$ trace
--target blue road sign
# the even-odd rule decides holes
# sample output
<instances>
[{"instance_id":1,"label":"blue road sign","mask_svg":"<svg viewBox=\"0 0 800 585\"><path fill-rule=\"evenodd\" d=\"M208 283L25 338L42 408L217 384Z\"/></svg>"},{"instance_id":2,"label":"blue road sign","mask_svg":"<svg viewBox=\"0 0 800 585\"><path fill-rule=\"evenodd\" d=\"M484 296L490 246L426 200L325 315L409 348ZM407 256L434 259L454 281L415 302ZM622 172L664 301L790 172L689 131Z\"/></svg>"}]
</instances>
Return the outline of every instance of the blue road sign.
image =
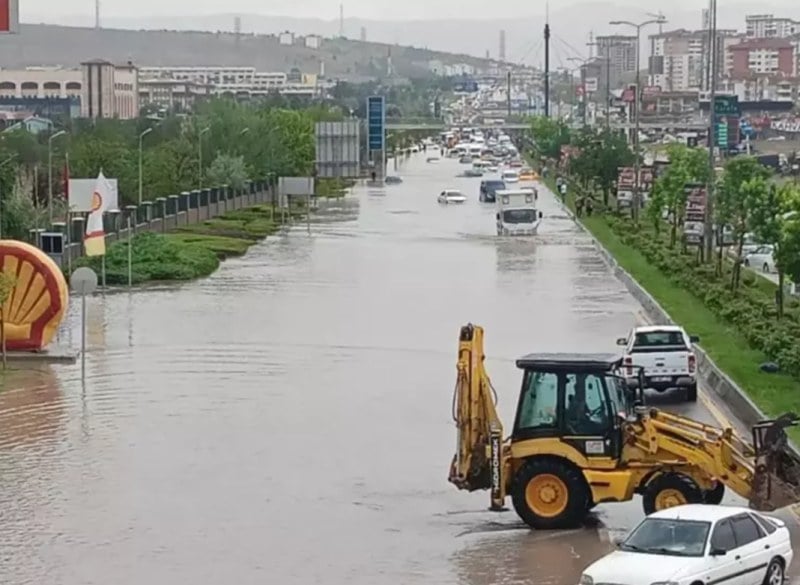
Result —
<instances>
[{"instance_id":1,"label":"blue road sign","mask_svg":"<svg viewBox=\"0 0 800 585\"><path fill-rule=\"evenodd\" d=\"M368 148L371 151L383 150L385 146L385 100L383 96L370 96L367 101Z\"/></svg>"}]
</instances>

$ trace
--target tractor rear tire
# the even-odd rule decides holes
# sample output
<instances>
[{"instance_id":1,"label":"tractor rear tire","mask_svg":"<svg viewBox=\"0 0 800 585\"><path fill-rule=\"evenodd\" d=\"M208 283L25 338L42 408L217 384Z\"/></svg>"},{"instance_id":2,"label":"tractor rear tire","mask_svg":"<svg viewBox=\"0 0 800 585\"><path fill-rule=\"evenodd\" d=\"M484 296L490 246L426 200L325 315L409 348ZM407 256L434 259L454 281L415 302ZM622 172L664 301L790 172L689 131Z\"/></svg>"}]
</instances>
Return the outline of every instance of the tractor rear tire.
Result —
<instances>
[{"instance_id":1,"label":"tractor rear tire","mask_svg":"<svg viewBox=\"0 0 800 585\"><path fill-rule=\"evenodd\" d=\"M552 458L533 458L524 463L517 473L512 485L511 494L514 507L521 519L532 528L545 530L580 527L586 516L590 493L584 477L580 470L567 462Z\"/></svg>"},{"instance_id":2,"label":"tractor rear tire","mask_svg":"<svg viewBox=\"0 0 800 585\"><path fill-rule=\"evenodd\" d=\"M646 515L678 505L704 503L705 499L702 491L691 477L677 473L665 473L658 476L646 485L643 495L643 507Z\"/></svg>"}]
</instances>

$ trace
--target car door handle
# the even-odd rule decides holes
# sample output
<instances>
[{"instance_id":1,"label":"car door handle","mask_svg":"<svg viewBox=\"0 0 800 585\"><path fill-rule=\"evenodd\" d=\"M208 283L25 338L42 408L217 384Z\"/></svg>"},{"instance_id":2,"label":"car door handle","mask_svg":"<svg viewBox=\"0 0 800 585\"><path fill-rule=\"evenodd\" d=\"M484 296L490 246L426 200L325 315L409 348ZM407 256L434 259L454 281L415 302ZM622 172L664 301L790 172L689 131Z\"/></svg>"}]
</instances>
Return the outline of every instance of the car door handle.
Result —
<instances>
[{"instance_id":1,"label":"car door handle","mask_svg":"<svg viewBox=\"0 0 800 585\"><path fill-rule=\"evenodd\" d=\"M735 560L741 560L741 556L739 555L738 554L735 558Z\"/></svg>"},{"instance_id":2,"label":"car door handle","mask_svg":"<svg viewBox=\"0 0 800 585\"><path fill-rule=\"evenodd\" d=\"M764 547L765 549L769 549L770 547L769 543L768 545L767 543Z\"/></svg>"}]
</instances>

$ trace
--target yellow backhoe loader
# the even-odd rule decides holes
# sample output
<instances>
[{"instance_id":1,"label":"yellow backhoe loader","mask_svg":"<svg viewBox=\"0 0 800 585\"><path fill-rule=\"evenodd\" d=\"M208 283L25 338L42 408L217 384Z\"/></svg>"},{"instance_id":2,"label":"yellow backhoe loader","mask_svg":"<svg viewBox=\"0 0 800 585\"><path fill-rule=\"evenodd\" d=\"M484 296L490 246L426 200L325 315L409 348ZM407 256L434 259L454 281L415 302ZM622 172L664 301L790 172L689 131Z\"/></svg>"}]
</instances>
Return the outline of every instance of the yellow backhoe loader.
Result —
<instances>
[{"instance_id":1,"label":"yellow backhoe loader","mask_svg":"<svg viewBox=\"0 0 800 585\"><path fill-rule=\"evenodd\" d=\"M503 438L503 427L496 410L496 395L484 367L484 330L471 324L461 329L453 409L458 435L457 451L450 467L449 481L462 490L490 490L491 510L502 511L508 494L517 513L529 526L539 529L569 528L580 524L589 510L599 503L628 501L641 493L645 514L685 503L720 503L726 486L748 501L752 508L768 512L800 501L800 458L790 449L784 428L798 423L795 414L756 424L751 445L729 428L719 429L687 418L644 406L640 389L632 394L620 372L621 359L613 355L549 354L523 356L516 363L524 375L511 437Z\"/></svg>"}]
</instances>

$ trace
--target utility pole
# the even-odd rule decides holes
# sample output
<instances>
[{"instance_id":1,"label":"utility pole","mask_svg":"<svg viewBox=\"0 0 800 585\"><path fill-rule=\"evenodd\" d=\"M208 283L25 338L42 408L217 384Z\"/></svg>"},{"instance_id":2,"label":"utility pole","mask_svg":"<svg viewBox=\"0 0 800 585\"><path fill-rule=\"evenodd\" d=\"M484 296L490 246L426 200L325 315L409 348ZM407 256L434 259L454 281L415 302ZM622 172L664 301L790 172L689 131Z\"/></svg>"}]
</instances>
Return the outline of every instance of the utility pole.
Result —
<instances>
[{"instance_id":1,"label":"utility pole","mask_svg":"<svg viewBox=\"0 0 800 585\"><path fill-rule=\"evenodd\" d=\"M640 126L640 117L642 90L641 85L641 69L640 58L641 30L646 26L652 24L657 24L661 25L667 21L663 18L659 18L654 20L649 20L639 23L634 23L630 21L612 21L608 24L615 25L625 25L636 29L636 81L634 105L635 109L635 119L634 124L635 128L633 141L635 158L634 163L635 178L633 196L633 207L632 211L634 222L638 224L640 212L642 206L640 188L641 160L641 156L639 144Z\"/></svg>"},{"instance_id":2,"label":"utility pole","mask_svg":"<svg viewBox=\"0 0 800 585\"><path fill-rule=\"evenodd\" d=\"M551 34L549 22L546 21L544 29L544 52L545 56L544 71L544 116L550 118L550 40Z\"/></svg>"},{"instance_id":3,"label":"utility pole","mask_svg":"<svg viewBox=\"0 0 800 585\"><path fill-rule=\"evenodd\" d=\"M705 258L709 262L713 255L713 232L714 204L716 121L715 108L716 96L717 74L717 0L711 0L709 18L709 124L708 137L709 159L708 178L705 211L704 240Z\"/></svg>"},{"instance_id":4,"label":"utility pole","mask_svg":"<svg viewBox=\"0 0 800 585\"><path fill-rule=\"evenodd\" d=\"M600 44L595 40L589 42L590 52L591 56L594 47L597 47L597 58L602 59L605 64L605 105L606 131L610 133L611 99L611 90L610 86L611 78L611 50L619 45L611 43L606 44L606 55L604 56L600 54Z\"/></svg>"},{"instance_id":5,"label":"utility pole","mask_svg":"<svg viewBox=\"0 0 800 585\"><path fill-rule=\"evenodd\" d=\"M507 112L509 119L512 114L512 94L511 96L512 88L512 74L510 68L507 73Z\"/></svg>"}]
</instances>

